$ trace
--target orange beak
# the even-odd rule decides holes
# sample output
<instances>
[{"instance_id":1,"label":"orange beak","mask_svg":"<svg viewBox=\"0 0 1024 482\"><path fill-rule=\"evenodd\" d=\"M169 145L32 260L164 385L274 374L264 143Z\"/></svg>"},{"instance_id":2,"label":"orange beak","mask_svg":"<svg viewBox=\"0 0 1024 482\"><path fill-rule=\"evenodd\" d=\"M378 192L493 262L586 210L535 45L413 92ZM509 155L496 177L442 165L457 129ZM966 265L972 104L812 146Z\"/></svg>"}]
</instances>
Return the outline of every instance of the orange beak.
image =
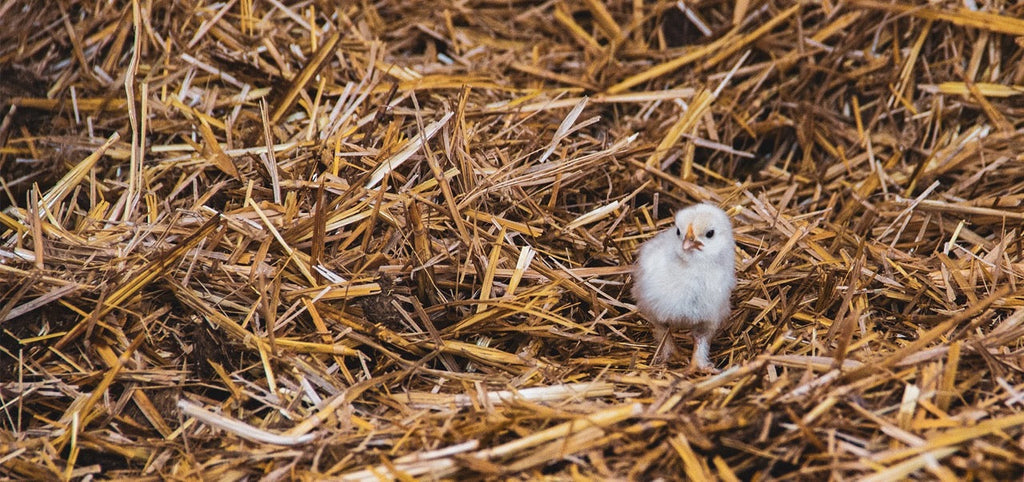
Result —
<instances>
[{"instance_id":1,"label":"orange beak","mask_svg":"<svg viewBox=\"0 0 1024 482\"><path fill-rule=\"evenodd\" d=\"M697 239L695 234L693 228L692 224L689 224L687 228L686 234L683 241L683 249L686 251L690 251L694 249L700 250L703 246L702 242Z\"/></svg>"}]
</instances>

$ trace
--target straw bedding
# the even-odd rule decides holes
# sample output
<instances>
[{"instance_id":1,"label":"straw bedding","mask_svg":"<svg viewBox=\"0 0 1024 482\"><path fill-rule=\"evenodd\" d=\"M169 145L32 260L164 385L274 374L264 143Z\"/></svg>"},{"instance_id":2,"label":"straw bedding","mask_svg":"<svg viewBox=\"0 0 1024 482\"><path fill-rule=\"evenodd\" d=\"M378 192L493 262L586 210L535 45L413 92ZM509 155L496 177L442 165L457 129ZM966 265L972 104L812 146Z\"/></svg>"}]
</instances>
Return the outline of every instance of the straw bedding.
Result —
<instances>
[{"instance_id":1,"label":"straw bedding","mask_svg":"<svg viewBox=\"0 0 1024 482\"><path fill-rule=\"evenodd\" d=\"M1020 473L1024 459L1022 243L1024 88L1024 8L1003 2L847 2L434 1L22 2L0 1L0 206L0 473L11 478L253 479L572 478L869 479L1003 479ZM682 361L652 367L655 342L629 297L629 266L640 243L668 224L674 209L700 200L726 207L736 224L738 282L730 323L712 342L717 376L687 375Z\"/></svg>"}]
</instances>

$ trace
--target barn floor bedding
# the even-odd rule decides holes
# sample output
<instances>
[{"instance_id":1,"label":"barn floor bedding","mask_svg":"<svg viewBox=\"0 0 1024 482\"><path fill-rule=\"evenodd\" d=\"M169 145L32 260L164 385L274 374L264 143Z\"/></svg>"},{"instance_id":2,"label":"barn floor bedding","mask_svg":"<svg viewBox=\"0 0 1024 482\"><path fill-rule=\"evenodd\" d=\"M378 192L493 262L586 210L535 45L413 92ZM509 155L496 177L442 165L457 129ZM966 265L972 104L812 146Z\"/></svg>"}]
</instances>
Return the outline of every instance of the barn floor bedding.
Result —
<instances>
[{"instance_id":1,"label":"barn floor bedding","mask_svg":"<svg viewBox=\"0 0 1024 482\"><path fill-rule=\"evenodd\" d=\"M7 1L0 7L0 475L34 479L408 479L413 478L835 480L996 480L1019 475L1024 457L1024 242L1024 7L1000 1L891 3L872 1L380 1ZM736 226L738 283L730 322L711 344L719 375L688 375L685 362L651 364L656 343L629 296L629 268L639 244L669 223L673 210L702 200L727 208Z\"/></svg>"}]
</instances>

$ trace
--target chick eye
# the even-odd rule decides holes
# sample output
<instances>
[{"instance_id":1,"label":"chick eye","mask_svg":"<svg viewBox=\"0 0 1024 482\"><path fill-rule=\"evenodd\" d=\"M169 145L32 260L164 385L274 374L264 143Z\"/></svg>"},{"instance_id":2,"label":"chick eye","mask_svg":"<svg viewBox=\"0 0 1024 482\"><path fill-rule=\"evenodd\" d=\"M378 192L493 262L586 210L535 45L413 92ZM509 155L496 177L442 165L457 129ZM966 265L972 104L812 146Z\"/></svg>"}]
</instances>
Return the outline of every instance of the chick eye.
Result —
<instances>
[{"instance_id":1,"label":"chick eye","mask_svg":"<svg viewBox=\"0 0 1024 482\"><path fill-rule=\"evenodd\" d=\"M706 232L705 236L710 239L711 238L714 236L715 232L715 230L711 229Z\"/></svg>"},{"instance_id":2,"label":"chick eye","mask_svg":"<svg viewBox=\"0 0 1024 482\"><path fill-rule=\"evenodd\" d=\"M677 227L676 232L678 237L679 236L681 235L681 232L680 228Z\"/></svg>"}]
</instances>

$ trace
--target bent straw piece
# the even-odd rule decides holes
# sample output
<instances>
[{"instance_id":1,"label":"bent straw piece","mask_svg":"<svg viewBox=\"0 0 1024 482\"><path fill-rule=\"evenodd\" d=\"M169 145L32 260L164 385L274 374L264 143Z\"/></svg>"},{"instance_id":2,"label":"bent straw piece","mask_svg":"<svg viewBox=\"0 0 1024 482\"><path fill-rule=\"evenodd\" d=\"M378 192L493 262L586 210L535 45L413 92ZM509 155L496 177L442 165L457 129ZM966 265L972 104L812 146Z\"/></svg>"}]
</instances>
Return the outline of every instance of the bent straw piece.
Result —
<instances>
[{"instance_id":1,"label":"bent straw piece","mask_svg":"<svg viewBox=\"0 0 1024 482\"><path fill-rule=\"evenodd\" d=\"M182 399L177 402L177 406L183 415L194 418L206 424L233 434L250 441L285 446L291 446L305 444L314 440L315 436L310 434L291 436L279 434L260 429L236 419L217 414L189 401Z\"/></svg>"},{"instance_id":2,"label":"bent straw piece","mask_svg":"<svg viewBox=\"0 0 1024 482\"><path fill-rule=\"evenodd\" d=\"M365 185L365 189L371 189L377 185L388 173L398 167L424 146L448 121L455 112L447 112L442 118L426 126L423 131L419 133L405 144L405 146L396 154L380 162L378 166L371 174Z\"/></svg>"}]
</instances>

